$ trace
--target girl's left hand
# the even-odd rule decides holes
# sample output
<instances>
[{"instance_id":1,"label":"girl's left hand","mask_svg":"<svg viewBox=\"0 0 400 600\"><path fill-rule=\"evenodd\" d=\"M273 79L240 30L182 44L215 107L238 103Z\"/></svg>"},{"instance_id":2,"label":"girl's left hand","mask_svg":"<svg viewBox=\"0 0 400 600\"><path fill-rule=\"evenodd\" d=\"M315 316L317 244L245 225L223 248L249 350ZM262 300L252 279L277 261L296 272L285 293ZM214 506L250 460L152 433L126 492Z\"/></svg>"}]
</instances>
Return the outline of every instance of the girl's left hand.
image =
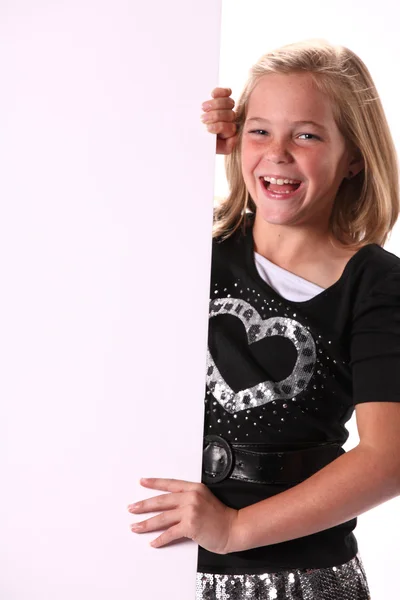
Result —
<instances>
[{"instance_id":1,"label":"girl's left hand","mask_svg":"<svg viewBox=\"0 0 400 600\"><path fill-rule=\"evenodd\" d=\"M173 541L183 538L189 538L207 550L219 554L226 554L229 550L229 542L239 511L228 507L219 501L204 484L171 479L141 479L140 483L143 487L168 492L169 493L156 496L128 506L129 513L138 514L161 511L161 514L132 525L131 530L137 533L142 533L160 530L166 530L150 544L154 547L161 547Z\"/></svg>"}]
</instances>

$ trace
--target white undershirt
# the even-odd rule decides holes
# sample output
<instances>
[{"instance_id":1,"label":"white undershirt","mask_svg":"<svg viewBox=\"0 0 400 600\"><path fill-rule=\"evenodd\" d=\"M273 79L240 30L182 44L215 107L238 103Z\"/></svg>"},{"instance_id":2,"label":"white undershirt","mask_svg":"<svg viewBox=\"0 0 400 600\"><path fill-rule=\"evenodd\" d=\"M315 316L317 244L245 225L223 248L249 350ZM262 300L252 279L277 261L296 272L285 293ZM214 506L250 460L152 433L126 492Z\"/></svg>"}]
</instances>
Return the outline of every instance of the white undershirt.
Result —
<instances>
[{"instance_id":1,"label":"white undershirt","mask_svg":"<svg viewBox=\"0 0 400 600\"><path fill-rule=\"evenodd\" d=\"M299 302L306 301L323 292L323 288L296 275L276 265L258 253L254 252L255 263L259 274L262 279L281 296L288 300Z\"/></svg>"}]
</instances>

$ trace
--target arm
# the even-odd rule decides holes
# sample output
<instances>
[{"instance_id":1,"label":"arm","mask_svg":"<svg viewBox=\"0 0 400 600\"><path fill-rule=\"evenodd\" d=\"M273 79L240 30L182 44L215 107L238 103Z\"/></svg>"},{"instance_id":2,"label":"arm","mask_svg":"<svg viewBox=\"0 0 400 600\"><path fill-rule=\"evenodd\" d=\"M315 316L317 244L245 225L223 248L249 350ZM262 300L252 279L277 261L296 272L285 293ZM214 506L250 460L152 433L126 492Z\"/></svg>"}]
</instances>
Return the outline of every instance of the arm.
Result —
<instances>
[{"instance_id":1,"label":"arm","mask_svg":"<svg viewBox=\"0 0 400 600\"><path fill-rule=\"evenodd\" d=\"M358 405L356 411L360 440L358 447L341 456L306 480L290 489L239 511L225 506L203 484L171 479L145 479L140 483L145 487L169 493L141 501L127 508L132 514L139 514L161 511L159 515L131 525L132 532L143 533L160 530L165 531L150 544L155 547L160 547L184 537L192 539L209 551L222 554L273 544L313 534L347 521L400 494L400 402L372 402Z\"/></svg>"},{"instance_id":2,"label":"arm","mask_svg":"<svg viewBox=\"0 0 400 600\"><path fill-rule=\"evenodd\" d=\"M225 551L227 553L273 544L309 535L332 527L347 521L400 494L400 403L377 402L356 405L356 415L360 441L357 447L344 454L303 482L275 496L238 511Z\"/></svg>"}]
</instances>

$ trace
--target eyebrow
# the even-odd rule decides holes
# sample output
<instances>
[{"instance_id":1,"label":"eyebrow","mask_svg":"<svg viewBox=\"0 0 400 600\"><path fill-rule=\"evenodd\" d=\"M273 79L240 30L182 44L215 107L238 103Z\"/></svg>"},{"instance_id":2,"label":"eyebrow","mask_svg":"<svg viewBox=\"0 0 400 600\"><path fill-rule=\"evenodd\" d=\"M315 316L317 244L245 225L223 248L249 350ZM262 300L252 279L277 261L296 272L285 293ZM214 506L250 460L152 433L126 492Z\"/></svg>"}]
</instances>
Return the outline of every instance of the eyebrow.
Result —
<instances>
[{"instance_id":1,"label":"eyebrow","mask_svg":"<svg viewBox=\"0 0 400 600\"><path fill-rule=\"evenodd\" d=\"M311 120L305 120L301 121L294 121L293 124L298 125L312 125L324 131L327 131L325 127L323 125ZM247 122L254 121L269 123L271 122L267 119L266 119L259 117L253 117L249 119L247 119Z\"/></svg>"}]
</instances>

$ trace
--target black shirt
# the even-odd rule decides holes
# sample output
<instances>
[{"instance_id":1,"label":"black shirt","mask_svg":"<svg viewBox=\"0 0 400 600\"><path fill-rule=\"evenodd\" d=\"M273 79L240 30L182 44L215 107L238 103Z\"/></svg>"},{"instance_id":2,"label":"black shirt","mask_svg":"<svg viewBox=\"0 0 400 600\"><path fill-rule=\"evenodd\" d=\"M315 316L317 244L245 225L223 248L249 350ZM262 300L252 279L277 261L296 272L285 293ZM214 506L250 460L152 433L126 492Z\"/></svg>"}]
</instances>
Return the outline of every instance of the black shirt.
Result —
<instances>
[{"instance_id":1,"label":"black shirt","mask_svg":"<svg viewBox=\"0 0 400 600\"><path fill-rule=\"evenodd\" d=\"M230 442L260 444L260 448L287 450L323 443L345 444L349 434L345 426L358 402L400 402L400 259L375 244L366 245L350 259L340 279L333 285L308 301L296 302L284 299L261 278L255 265L251 220L245 232L237 232L225 241L214 240L212 255L208 363L207 367L204 434L217 434ZM353 532L357 518L334 527L305 537L250 550L220 555L199 548L198 571L213 573L251 573L274 572L294 568L323 568L341 564L353 558L359 550ZM207 486L226 505L239 509L284 491L289 486L258 484L229 479Z\"/></svg>"}]
</instances>

